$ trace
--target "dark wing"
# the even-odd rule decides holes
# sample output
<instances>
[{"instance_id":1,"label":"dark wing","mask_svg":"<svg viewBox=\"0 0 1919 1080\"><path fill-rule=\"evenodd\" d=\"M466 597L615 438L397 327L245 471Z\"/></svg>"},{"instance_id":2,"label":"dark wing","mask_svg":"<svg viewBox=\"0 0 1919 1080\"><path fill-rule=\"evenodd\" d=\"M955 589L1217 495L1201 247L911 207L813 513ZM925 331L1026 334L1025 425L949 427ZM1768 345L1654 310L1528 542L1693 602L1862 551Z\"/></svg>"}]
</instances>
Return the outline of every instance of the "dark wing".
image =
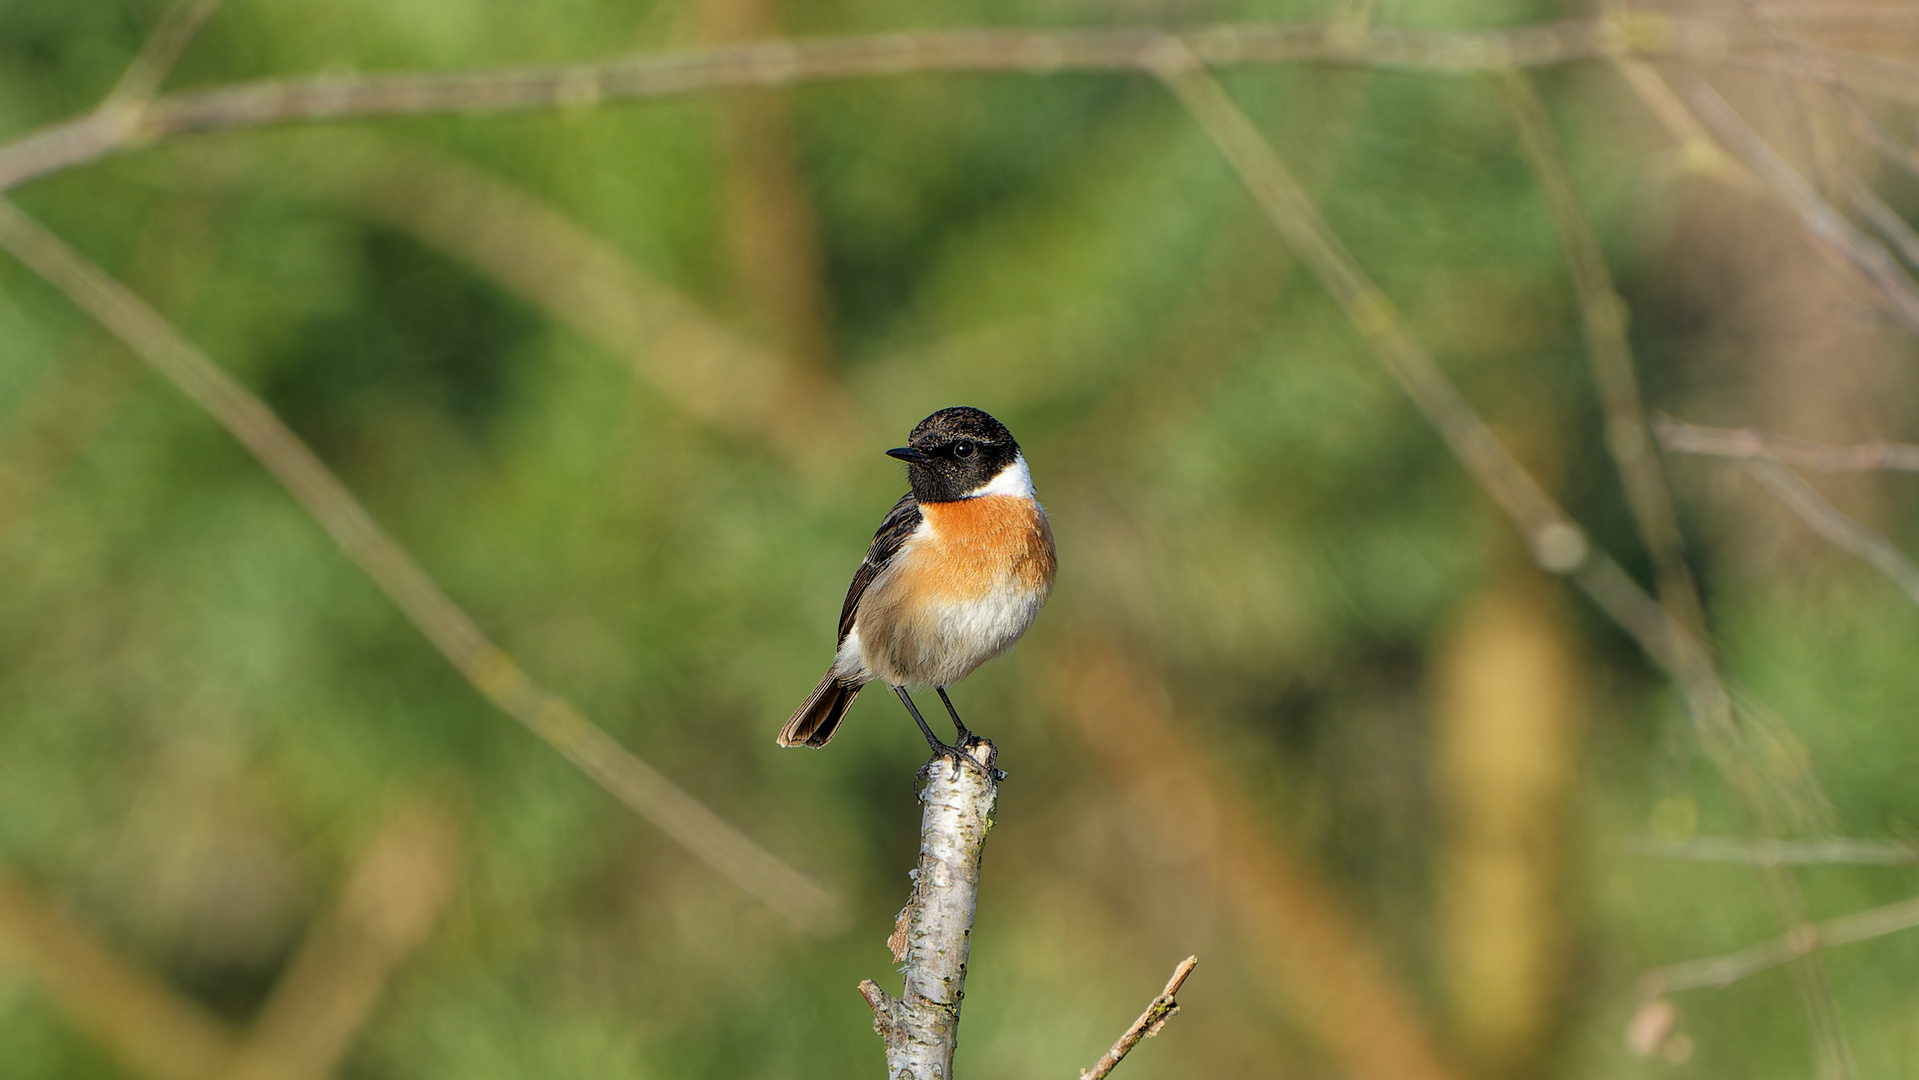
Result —
<instances>
[{"instance_id":1,"label":"dark wing","mask_svg":"<svg viewBox=\"0 0 1919 1080\"><path fill-rule=\"evenodd\" d=\"M845 599L839 623L838 642L842 644L852 629L859 602L867 588L922 522L922 516L918 503L909 492L898 501L883 521L852 581Z\"/></svg>"}]
</instances>

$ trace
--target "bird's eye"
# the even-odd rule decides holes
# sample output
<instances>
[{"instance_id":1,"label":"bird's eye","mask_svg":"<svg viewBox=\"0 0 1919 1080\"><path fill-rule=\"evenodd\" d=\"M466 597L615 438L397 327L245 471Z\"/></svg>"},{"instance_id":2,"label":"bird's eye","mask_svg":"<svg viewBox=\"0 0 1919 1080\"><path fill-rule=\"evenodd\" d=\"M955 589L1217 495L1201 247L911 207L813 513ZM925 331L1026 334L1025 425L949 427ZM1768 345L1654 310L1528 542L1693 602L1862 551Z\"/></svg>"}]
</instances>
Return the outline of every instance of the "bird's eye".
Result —
<instances>
[{"instance_id":1,"label":"bird's eye","mask_svg":"<svg viewBox=\"0 0 1919 1080\"><path fill-rule=\"evenodd\" d=\"M953 452L956 457L963 458L971 457L975 451L975 445L967 441L961 441L953 445Z\"/></svg>"}]
</instances>

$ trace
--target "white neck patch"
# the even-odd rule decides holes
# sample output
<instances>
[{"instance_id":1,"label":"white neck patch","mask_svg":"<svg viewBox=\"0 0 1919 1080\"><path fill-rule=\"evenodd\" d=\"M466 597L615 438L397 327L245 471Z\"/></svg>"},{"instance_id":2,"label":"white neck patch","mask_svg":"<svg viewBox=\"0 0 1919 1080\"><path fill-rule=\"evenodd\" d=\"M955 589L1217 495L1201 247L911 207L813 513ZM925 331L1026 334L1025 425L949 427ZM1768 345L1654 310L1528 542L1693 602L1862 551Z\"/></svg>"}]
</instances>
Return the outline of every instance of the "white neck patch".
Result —
<instances>
[{"instance_id":1,"label":"white neck patch","mask_svg":"<svg viewBox=\"0 0 1919 1080\"><path fill-rule=\"evenodd\" d=\"M965 493L963 497L968 498L995 495L1015 496L1033 500L1035 493L1029 469L1022 454L1016 454L1015 460L1003 469L987 483Z\"/></svg>"}]
</instances>

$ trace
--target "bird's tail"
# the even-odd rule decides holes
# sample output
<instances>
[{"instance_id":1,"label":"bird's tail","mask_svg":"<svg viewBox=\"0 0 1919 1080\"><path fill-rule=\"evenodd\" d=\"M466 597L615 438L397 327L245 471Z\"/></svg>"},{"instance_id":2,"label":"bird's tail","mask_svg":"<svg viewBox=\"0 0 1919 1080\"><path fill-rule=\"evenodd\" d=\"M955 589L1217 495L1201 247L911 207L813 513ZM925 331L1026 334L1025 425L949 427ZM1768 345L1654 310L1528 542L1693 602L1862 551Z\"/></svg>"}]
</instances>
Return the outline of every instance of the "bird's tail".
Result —
<instances>
[{"instance_id":1,"label":"bird's tail","mask_svg":"<svg viewBox=\"0 0 1919 1080\"><path fill-rule=\"evenodd\" d=\"M780 746L803 746L818 748L826 745L861 688L859 684L846 685L830 670L789 720L776 740Z\"/></svg>"}]
</instances>

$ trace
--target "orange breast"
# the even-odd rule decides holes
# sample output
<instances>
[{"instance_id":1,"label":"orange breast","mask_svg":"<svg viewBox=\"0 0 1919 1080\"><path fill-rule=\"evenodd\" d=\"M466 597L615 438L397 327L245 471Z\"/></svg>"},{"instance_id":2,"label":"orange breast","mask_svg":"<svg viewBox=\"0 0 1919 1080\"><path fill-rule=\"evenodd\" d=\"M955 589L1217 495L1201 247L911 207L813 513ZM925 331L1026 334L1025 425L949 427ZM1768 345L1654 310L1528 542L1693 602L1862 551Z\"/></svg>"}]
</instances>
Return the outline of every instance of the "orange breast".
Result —
<instances>
[{"instance_id":1,"label":"orange breast","mask_svg":"<svg viewBox=\"0 0 1919 1080\"><path fill-rule=\"evenodd\" d=\"M1050 590L1057 568L1050 527L1042 509L1033 500L1017 496L994 495L920 506L928 530L913 539L910 591L931 601L971 599L1008 586L1036 590Z\"/></svg>"}]
</instances>

